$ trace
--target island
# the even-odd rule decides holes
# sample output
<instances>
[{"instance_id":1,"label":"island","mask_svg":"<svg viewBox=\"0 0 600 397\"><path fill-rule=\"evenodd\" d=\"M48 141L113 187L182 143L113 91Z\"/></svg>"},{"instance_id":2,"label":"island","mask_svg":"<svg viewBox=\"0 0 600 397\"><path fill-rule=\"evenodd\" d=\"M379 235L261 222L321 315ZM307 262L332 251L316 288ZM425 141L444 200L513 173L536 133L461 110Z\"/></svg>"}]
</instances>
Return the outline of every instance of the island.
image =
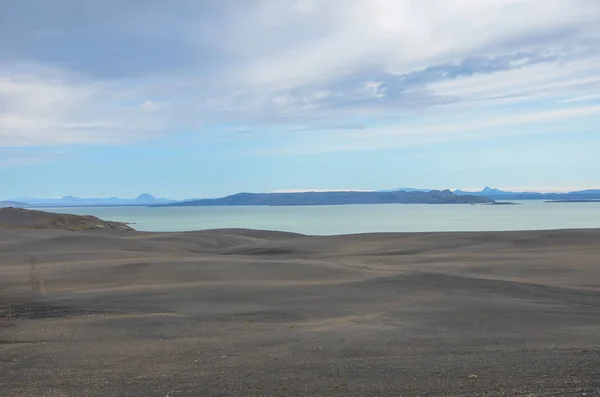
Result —
<instances>
[{"instance_id":1,"label":"island","mask_svg":"<svg viewBox=\"0 0 600 397\"><path fill-rule=\"evenodd\" d=\"M149 205L153 207L202 206L295 206L328 205L373 204L490 204L496 201L484 196L466 195L458 195L448 190L434 190L426 192L420 191L343 191L288 193L240 193L220 198L192 200L172 203Z\"/></svg>"}]
</instances>

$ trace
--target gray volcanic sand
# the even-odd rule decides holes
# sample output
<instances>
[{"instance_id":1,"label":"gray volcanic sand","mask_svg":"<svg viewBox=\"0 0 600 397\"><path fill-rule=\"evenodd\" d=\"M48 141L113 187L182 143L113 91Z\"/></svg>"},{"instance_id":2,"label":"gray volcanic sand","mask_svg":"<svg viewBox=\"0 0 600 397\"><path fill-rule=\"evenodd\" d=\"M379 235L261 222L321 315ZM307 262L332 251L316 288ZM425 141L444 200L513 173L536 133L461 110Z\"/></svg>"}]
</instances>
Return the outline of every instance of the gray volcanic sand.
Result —
<instances>
[{"instance_id":1,"label":"gray volcanic sand","mask_svg":"<svg viewBox=\"0 0 600 397\"><path fill-rule=\"evenodd\" d=\"M532 232L376 234L323 237L245 230L225 230L179 233L126 233L15 230L0 232L0 396L595 396L600 395L600 229Z\"/></svg>"}]
</instances>

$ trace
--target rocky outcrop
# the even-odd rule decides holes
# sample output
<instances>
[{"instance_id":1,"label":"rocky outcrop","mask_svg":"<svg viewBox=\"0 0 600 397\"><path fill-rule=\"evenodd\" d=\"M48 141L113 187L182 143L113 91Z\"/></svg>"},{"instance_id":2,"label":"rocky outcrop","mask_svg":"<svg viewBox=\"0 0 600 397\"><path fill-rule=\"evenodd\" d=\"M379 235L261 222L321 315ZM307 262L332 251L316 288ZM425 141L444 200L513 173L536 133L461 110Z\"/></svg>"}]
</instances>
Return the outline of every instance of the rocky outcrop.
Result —
<instances>
[{"instance_id":1,"label":"rocky outcrop","mask_svg":"<svg viewBox=\"0 0 600 397\"><path fill-rule=\"evenodd\" d=\"M0 228L21 229L52 229L78 231L93 230L122 231L134 231L134 229L122 222L106 221L93 216L83 216L68 214L53 213L33 210L29 210L18 208L0 208Z\"/></svg>"},{"instance_id":2,"label":"rocky outcrop","mask_svg":"<svg viewBox=\"0 0 600 397\"><path fill-rule=\"evenodd\" d=\"M27 207L30 205L28 203L16 201L0 201L0 208L12 207L17 208L22 208Z\"/></svg>"}]
</instances>

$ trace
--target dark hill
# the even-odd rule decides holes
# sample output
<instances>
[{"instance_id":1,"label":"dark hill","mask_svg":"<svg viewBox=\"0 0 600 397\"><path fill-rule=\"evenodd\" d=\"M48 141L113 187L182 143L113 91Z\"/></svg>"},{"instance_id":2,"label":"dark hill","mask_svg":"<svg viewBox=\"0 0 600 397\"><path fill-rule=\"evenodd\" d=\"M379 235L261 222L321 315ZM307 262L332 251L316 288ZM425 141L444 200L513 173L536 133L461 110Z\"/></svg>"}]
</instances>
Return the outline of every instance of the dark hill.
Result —
<instances>
[{"instance_id":1,"label":"dark hill","mask_svg":"<svg viewBox=\"0 0 600 397\"><path fill-rule=\"evenodd\" d=\"M68 214L51 213L47 212L14 208L0 208L0 228L19 229L55 229L75 231L93 230L131 231L135 230L126 224L121 222L105 221L93 216L83 216Z\"/></svg>"},{"instance_id":2,"label":"dark hill","mask_svg":"<svg viewBox=\"0 0 600 397\"><path fill-rule=\"evenodd\" d=\"M161 205L157 206L291 206L324 205L369 204L460 204L493 203L494 201L486 197L470 195L457 195L448 190L441 191L434 190L426 192L420 191L360 192L356 191L338 192L314 192L292 193L240 193L222 198L187 201Z\"/></svg>"},{"instance_id":3,"label":"dark hill","mask_svg":"<svg viewBox=\"0 0 600 397\"><path fill-rule=\"evenodd\" d=\"M28 203L16 201L0 201L0 208L11 207L19 208L31 206Z\"/></svg>"}]
</instances>

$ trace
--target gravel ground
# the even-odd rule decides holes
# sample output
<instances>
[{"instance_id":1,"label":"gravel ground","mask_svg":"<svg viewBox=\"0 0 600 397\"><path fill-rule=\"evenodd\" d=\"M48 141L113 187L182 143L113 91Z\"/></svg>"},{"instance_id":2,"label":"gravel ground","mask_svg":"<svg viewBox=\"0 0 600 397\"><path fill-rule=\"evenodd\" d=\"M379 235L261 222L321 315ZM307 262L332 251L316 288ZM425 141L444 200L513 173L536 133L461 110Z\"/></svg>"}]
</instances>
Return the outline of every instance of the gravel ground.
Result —
<instances>
[{"instance_id":1,"label":"gravel ground","mask_svg":"<svg viewBox=\"0 0 600 397\"><path fill-rule=\"evenodd\" d=\"M600 230L577 230L530 232L381 234L323 237L246 230L225 230L179 233L143 233L71 232L52 230L0 231L0 396L533 396L600 396Z\"/></svg>"}]
</instances>

